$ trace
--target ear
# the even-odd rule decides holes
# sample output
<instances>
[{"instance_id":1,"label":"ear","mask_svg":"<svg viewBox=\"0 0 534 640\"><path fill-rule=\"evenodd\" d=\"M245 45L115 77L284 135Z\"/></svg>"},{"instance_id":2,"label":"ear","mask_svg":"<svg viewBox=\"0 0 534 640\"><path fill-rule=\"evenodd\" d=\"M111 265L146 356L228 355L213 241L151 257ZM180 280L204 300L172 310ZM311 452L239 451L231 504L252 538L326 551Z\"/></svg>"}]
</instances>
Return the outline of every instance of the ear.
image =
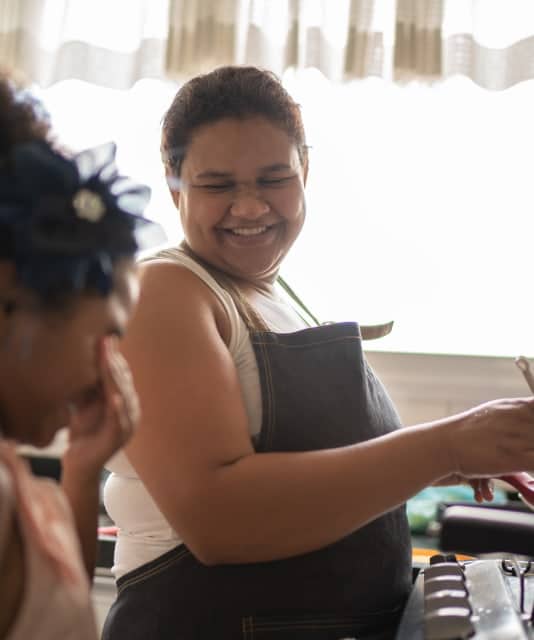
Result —
<instances>
[{"instance_id":1,"label":"ear","mask_svg":"<svg viewBox=\"0 0 534 640\"><path fill-rule=\"evenodd\" d=\"M306 185L308 176L309 162L309 161L310 160L306 159L303 168L303 181L305 187Z\"/></svg>"},{"instance_id":2,"label":"ear","mask_svg":"<svg viewBox=\"0 0 534 640\"><path fill-rule=\"evenodd\" d=\"M166 180L169 191L172 199L176 208L179 209L179 205L180 199L179 179L174 175L170 169L166 168L165 173Z\"/></svg>"},{"instance_id":3,"label":"ear","mask_svg":"<svg viewBox=\"0 0 534 640\"><path fill-rule=\"evenodd\" d=\"M180 205L179 206L180 196L180 191L178 191L174 189L169 189L173 201L176 208L179 209Z\"/></svg>"}]
</instances>

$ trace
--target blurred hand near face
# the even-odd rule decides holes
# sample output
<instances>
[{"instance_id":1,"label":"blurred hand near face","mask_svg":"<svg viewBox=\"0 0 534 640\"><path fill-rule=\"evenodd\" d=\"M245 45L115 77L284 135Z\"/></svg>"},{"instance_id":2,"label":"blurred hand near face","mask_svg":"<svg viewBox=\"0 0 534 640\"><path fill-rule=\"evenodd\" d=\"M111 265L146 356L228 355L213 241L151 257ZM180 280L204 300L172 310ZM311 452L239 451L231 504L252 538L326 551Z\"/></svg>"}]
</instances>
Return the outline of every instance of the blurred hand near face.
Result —
<instances>
[{"instance_id":1,"label":"blurred hand near face","mask_svg":"<svg viewBox=\"0 0 534 640\"><path fill-rule=\"evenodd\" d=\"M86 394L85 399L70 406L69 445L63 457L63 463L88 476L99 474L102 467L111 456L124 446L133 434L140 417L139 403L128 364L118 349L116 337L107 336L100 341L98 357L100 380L98 384Z\"/></svg>"}]
</instances>

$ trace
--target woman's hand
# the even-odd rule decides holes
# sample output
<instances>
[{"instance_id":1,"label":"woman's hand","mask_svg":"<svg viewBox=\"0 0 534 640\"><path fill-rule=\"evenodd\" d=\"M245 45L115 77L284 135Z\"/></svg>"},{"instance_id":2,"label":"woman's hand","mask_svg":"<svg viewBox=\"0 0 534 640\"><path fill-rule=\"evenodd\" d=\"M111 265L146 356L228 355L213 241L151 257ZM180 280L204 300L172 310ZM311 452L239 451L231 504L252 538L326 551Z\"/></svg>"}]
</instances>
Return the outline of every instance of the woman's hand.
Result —
<instances>
[{"instance_id":1,"label":"woman's hand","mask_svg":"<svg viewBox=\"0 0 534 640\"><path fill-rule=\"evenodd\" d=\"M451 474L451 475L441 479L433 483L432 486L450 486L462 484L469 484L473 489L476 502L481 503L485 501L491 502L494 496L493 489L493 481L489 478L468 478L464 477L460 474Z\"/></svg>"},{"instance_id":2,"label":"woman's hand","mask_svg":"<svg viewBox=\"0 0 534 640\"><path fill-rule=\"evenodd\" d=\"M69 429L69 446L62 459L62 474L61 483L71 507L82 550L83 560L90 580L95 566L100 481L103 464L131 437L139 419L139 404L127 363L118 351L115 338L107 337L100 342L98 355L100 379L95 388L85 395L85 399L72 408Z\"/></svg>"},{"instance_id":3,"label":"woman's hand","mask_svg":"<svg viewBox=\"0 0 534 640\"><path fill-rule=\"evenodd\" d=\"M130 439L140 418L139 404L128 365L118 350L116 337L105 337L99 345L99 358L100 382L89 400L78 406L72 406L69 428L69 446L63 458L63 464L87 476L98 474L106 461Z\"/></svg>"},{"instance_id":4,"label":"woman's hand","mask_svg":"<svg viewBox=\"0 0 534 640\"><path fill-rule=\"evenodd\" d=\"M450 468L455 470L457 475L466 479L470 479L479 485L474 485L484 497L488 490L485 483L480 483L480 478L489 478L508 473L534 468L534 397L496 400L479 406L454 417L439 426L445 428L445 441L450 460Z\"/></svg>"}]
</instances>

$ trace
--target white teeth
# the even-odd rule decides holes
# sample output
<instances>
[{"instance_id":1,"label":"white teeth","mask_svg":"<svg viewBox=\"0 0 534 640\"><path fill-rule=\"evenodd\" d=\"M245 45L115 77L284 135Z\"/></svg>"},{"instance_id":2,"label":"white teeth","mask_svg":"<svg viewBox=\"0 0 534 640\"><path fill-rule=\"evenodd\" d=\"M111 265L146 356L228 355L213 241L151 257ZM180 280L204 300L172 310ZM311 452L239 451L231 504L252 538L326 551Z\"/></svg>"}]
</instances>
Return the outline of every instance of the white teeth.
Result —
<instances>
[{"instance_id":1,"label":"white teeth","mask_svg":"<svg viewBox=\"0 0 534 640\"><path fill-rule=\"evenodd\" d=\"M235 228L231 229L231 232L237 235L246 236L259 235L267 230L267 226L263 226L259 227L251 228L244 227L246 228Z\"/></svg>"}]
</instances>

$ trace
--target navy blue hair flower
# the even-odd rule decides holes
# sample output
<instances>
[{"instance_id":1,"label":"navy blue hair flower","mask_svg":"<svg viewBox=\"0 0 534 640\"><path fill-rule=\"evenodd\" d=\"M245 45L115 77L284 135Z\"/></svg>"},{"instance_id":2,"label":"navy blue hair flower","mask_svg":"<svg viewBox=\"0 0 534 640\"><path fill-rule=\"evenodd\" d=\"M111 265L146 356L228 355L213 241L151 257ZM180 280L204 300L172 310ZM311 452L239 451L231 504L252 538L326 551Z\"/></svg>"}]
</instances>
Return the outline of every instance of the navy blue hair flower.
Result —
<instances>
[{"instance_id":1,"label":"navy blue hair flower","mask_svg":"<svg viewBox=\"0 0 534 640\"><path fill-rule=\"evenodd\" d=\"M113 265L119 257L133 256L138 247L135 231L151 222L140 215L148 202L151 190L118 174L115 164L115 145L110 143L84 151L71 158L53 149L46 141L18 144L0 168L0 257L14 262L20 282L34 291L46 302L76 294L88 289L95 289L106 296L113 287Z\"/></svg>"}]
</instances>

